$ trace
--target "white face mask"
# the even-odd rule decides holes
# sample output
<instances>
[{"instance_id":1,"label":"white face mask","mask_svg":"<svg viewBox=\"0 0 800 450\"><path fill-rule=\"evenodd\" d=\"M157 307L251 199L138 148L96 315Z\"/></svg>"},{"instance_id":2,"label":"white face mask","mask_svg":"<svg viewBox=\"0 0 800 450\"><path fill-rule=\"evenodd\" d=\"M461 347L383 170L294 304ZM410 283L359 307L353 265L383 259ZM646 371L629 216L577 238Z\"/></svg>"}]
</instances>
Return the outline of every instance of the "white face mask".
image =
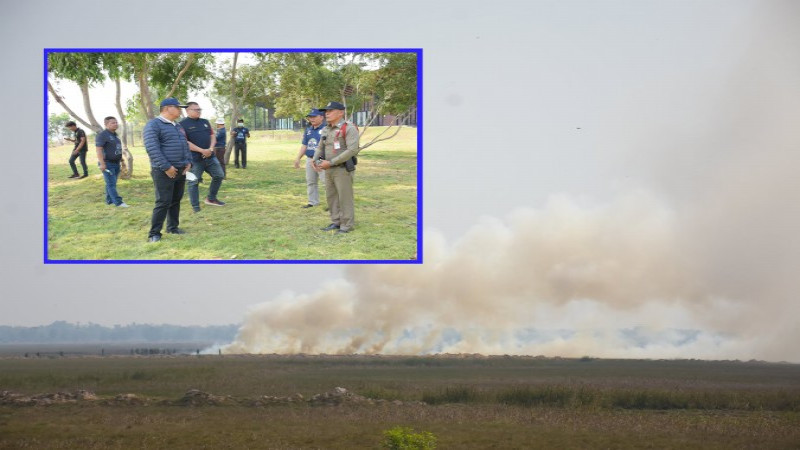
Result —
<instances>
[{"instance_id":1,"label":"white face mask","mask_svg":"<svg viewBox=\"0 0 800 450\"><path fill-rule=\"evenodd\" d=\"M243 127L244 125L244 123L243 122L239 122L238 125L239 127Z\"/></svg>"}]
</instances>

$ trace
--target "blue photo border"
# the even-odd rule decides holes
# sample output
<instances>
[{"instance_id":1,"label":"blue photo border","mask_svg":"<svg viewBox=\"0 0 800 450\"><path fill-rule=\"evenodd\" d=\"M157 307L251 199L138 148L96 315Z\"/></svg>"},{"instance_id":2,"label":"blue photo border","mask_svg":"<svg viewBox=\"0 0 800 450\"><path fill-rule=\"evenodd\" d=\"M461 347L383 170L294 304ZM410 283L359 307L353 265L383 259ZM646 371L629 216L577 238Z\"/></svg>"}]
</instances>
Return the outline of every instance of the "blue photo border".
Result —
<instances>
[{"instance_id":1,"label":"blue photo border","mask_svg":"<svg viewBox=\"0 0 800 450\"><path fill-rule=\"evenodd\" d=\"M43 264L423 264L423 259L423 157L423 48L207 48L50 48L43 48L43 145L44 149L43 180ZM67 53L69 52L118 52L122 53L129 52L173 53L182 52L226 53L241 52L293 53L355 52L360 53L372 52L393 53L416 53L417 57L417 248L416 259L402 260L224 260L59 260L50 259L48 253L48 145L48 54L53 53Z\"/></svg>"}]
</instances>

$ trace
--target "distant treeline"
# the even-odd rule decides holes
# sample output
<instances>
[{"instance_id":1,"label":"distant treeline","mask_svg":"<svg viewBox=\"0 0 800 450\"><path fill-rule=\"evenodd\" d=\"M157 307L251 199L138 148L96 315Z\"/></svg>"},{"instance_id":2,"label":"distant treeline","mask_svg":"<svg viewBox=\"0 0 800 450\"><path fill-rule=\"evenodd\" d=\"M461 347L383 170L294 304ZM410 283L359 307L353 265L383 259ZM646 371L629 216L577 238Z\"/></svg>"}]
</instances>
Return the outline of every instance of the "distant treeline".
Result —
<instances>
[{"instance_id":1,"label":"distant treeline","mask_svg":"<svg viewBox=\"0 0 800 450\"><path fill-rule=\"evenodd\" d=\"M234 324L226 325L194 326L162 325L140 324L116 325L109 327L91 323L85 324L74 324L63 321L57 321L48 325L32 327L6 326L0 326L0 343L62 343L66 342L81 343L100 342L104 343L121 342L230 342L234 340L239 326Z\"/></svg>"}]
</instances>

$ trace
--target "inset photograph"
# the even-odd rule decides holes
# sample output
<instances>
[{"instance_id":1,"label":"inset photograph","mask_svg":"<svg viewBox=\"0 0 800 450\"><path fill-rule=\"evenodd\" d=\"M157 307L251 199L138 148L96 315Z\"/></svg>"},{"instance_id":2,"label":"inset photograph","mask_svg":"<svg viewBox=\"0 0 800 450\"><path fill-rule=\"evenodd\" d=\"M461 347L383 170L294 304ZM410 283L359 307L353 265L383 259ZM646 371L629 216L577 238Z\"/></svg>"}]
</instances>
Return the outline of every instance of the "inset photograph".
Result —
<instances>
[{"instance_id":1,"label":"inset photograph","mask_svg":"<svg viewBox=\"0 0 800 450\"><path fill-rule=\"evenodd\" d=\"M421 160L422 148L421 49L246 49L152 49L131 51L116 49L45 49L44 263L149 263L153 262L270 263L421 263L422 197Z\"/></svg>"}]
</instances>

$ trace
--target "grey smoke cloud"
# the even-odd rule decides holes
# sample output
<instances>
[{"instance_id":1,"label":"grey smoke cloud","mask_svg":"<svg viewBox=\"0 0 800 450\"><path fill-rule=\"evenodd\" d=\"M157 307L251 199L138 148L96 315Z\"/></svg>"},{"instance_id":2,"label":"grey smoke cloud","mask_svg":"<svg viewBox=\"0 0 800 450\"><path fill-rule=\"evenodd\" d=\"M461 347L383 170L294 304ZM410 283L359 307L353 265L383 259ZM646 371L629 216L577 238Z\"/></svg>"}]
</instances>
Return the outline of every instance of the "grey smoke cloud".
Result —
<instances>
[{"instance_id":1,"label":"grey smoke cloud","mask_svg":"<svg viewBox=\"0 0 800 450\"><path fill-rule=\"evenodd\" d=\"M504 221L487 218L451 246L436 232L427 232L425 264L420 266L366 265L349 267L344 278L310 295L286 294L280 298L258 305L249 312L235 342L225 348L226 352L279 353L355 353L412 354L445 352L462 353L538 354L568 356L746 358L769 357L796 360L798 354L765 353L770 343L759 341L741 328L740 317L749 317L763 304L757 299L730 298L714 293L713 281L701 277L709 268L689 262L675 213L646 192L636 192L603 206L587 207L568 197L555 197L542 210L520 209Z\"/></svg>"},{"instance_id":2,"label":"grey smoke cloud","mask_svg":"<svg viewBox=\"0 0 800 450\"><path fill-rule=\"evenodd\" d=\"M643 79L600 118L584 131L592 140L587 144L604 151L601 159L617 194L606 199L556 194L540 207L518 209L503 219L486 217L456 240L427 229L424 264L420 266L349 266L343 278L307 295L289 292L252 308L227 352L284 353L389 353L408 354L450 352L616 357L800 360L800 240L797 235L800 225L800 95L800 3L775 1L755 4L738 29L719 51L670 72L670 77Z\"/></svg>"}]
</instances>

